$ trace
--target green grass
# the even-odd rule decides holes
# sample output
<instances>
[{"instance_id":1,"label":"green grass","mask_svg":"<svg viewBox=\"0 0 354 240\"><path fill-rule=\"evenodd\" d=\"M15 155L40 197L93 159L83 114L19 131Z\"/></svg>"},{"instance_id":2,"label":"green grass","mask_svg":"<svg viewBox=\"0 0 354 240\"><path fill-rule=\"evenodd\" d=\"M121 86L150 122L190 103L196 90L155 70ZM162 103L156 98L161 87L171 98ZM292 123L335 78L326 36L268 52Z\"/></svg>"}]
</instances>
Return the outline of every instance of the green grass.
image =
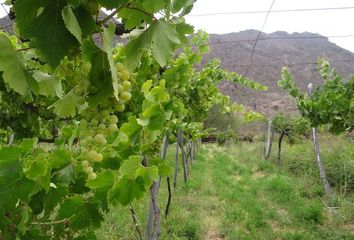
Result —
<instances>
[{"instance_id":1,"label":"green grass","mask_svg":"<svg viewBox=\"0 0 354 240\"><path fill-rule=\"evenodd\" d=\"M259 144L241 143L228 147L218 147L214 145L206 145L201 148L194 166L192 166L190 178L188 184L183 184L183 179L180 173L177 188L173 190L173 196L170 214L168 218L162 218L161 235L160 239L236 239L330 239L354 239L351 227L354 222L354 211L352 191L347 192L343 195L338 187L338 195L335 201L336 208L327 209L323 204L325 200L321 185L317 178L316 166L313 159L311 146L306 143L295 145L291 147L284 143L284 168L280 169L271 162L276 160L271 156L270 162L266 162L261 159L261 148ZM106 217L104 225L97 231L98 239L138 239L131 218L129 208L114 208ZM143 200L133 204L140 221L140 226L144 230L148 208L148 195ZM163 180L159 197L160 209L164 211L167 197L165 180ZM173 164L174 155L172 146L166 160ZM337 157L329 150L323 154L330 164L329 158ZM342 150L341 154L349 154L349 159L352 150ZM343 156L340 161L345 162L342 158L347 160L348 156ZM334 147L343 147L342 143Z\"/></svg>"}]
</instances>

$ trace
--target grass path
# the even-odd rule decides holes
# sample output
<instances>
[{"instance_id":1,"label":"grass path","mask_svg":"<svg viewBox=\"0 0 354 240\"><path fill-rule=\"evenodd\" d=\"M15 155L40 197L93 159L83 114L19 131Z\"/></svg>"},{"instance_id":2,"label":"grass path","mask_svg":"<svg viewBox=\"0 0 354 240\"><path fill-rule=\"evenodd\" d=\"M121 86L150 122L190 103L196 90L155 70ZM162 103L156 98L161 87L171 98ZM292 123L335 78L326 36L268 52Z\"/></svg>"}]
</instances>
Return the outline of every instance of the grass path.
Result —
<instances>
[{"instance_id":1,"label":"grass path","mask_svg":"<svg viewBox=\"0 0 354 240\"><path fill-rule=\"evenodd\" d=\"M212 145L203 146L191 171L190 179L186 185L182 183L182 174L178 180L178 186L173 192L173 197L169 217L162 219L162 231L160 239L165 240L223 240L284 239L288 240L307 239L326 239L330 240L348 239L353 240L354 236L344 229L342 225L336 224L323 207L320 188L318 184L305 179L292 177L280 172L274 165L260 160L257 152L258 146L249 144L241 145L230 148L223 148ZM107 216L107 223L99 231L99 239L137 239L131 221L129 213L126 209L121 208ZM141 222L141 227L145 226L147 209L147 198L142 201L134 204ZM167 200L165 180L163 181L159 197L160 207L163 211ZM168 161L173 162L173 152L169 152ZM113 232L112 237L107 237L107 231Z\"/></svg>"}]
</instances>

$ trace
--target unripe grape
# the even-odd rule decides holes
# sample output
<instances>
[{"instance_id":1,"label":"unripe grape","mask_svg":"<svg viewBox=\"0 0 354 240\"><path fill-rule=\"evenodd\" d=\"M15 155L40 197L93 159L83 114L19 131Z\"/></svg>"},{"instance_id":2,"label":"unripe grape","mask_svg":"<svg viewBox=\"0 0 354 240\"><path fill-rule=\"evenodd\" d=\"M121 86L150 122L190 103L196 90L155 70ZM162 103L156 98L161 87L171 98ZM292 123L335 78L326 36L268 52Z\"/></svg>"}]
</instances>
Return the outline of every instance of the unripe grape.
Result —
<instances>
[{"instance_id":1,"label":"unripe grape","mask_svg":"<svg viewBox=\"0 0 354 240\"><path fill-rule=\"evenodd\" d=\"M78 102L79 105L84 105L86 102L85 98L81 97Z\"/></svg>"},{"instance_id":2,"label":"unripe grape","mask_svg":"<svg viewBox=\"0 0 354 240\"><path fill-rule=\"evenodd\" d=\"M87 120L85 119L81 119L79 125L80 128L86 128L88 124Z\"/></svg>"},{"instance_id":3,"label":"unripe grape","mask_svg":"<svg viewBox=\"0 0 354 240\"><path fill-rule=\"evenodd\" d=\"M93 168L89 166L85 168L84 171L88 174L93 173Z\"/></svg>"},{"instance_id":4,"label":"unripe grape","mask_svg":"<svg viewBox=\"0 0 354 240\"><path fill-rule=\"evenodd\" d=\"M97 153L95 150L92 150L88 152L88 157L90 161L95 161Z\"/></svg>"},{"instance_id":5,"label":"unripe grape","mask_svg":"<svg viewBox=\"0 0 354 240\"><path fill-rule=\"evenodd\" d=\"M107 143L107 141L105 137L101 134L96 134L94 138L96 142L97 142L101 145L106 145Z\"/></svg>"},{"instance_id":6,"label":"unripe grape","mask_svg":"<svg viewBox=\"0 0 354 240\"><path fill-rule=\"evenodd\" d=\"M93 118L90 122L90 125L95 126L97 126L98 122L98 120L94 118L94 120Z\"/></svg>"},{"instance_id":7,"label":"unripe grape","mask_svg":"<svg viewBox=\"0 0 354 240\"><path fill-rule=\"evenodd\" d=\"M89 173L88 176L88 180L92 180L96 179L97 175L96 174L92 172L93 173Z\"/></svg>"},{"instance_id":8,"label":"unripe grape","mask_svg":"<svg viewBox=\"0 0 354 240\"><path fill-rule=\"evenodd\" d=\"M123 112L125 109L125 105L122 103L117 103L115 106L115 110L119 112Z\"/></svg>"},{"instance_id":9,"label":"unripe grape","mask_svg":"<svg viewBox=\"0 0 354 240\"><path fill-rule=\"evenodd\" d=\"M112 133L116 132L118 129L117 125L115 124L110 124L109 127L109 131Z\"/></svg>"},{"instance_id":10,"label":"unripe grape","mask_svg":"<svg viewBox=\"0 0 354 240\"><path fill-rule=\"evenodd\" d=\"M103 155L100 153L99 152L96 156L95 162L101 162L103 159Z\"/></svg>"},{"instance_id":11,"label":"unripe grape","mask_svg":"<svg viewBox=\"0 0 354 240\"><path fill-rule=\"evenodd\" d=\"M86 160L81 163L81 164L84 169L85 169L90 166L90 163Z\"/></svg>"},{"instance_id":12,"label":"unripe grape","mask_svg":"<svg viewBox=\"0 0 354 240\"><path fill-rule=\"evenodd\" d=\"M130 72L128 70L124 69L121 73L121 80L124 81L129 80L130 76Z\"/></svg>"},{"instance_id":13,"label":"unripe grape","mask_svg":"<svg viewBox=\"0 0 354 240\"><path fill-rule=\"evenodd\" d=\"M132 96L130 92L123 92L120 94L120 98L124 101L126 102L130 100Z\"/></svg>"},{"instance_id":14,"label":"unripe grape","mask_svg":"<svg viewBox=\"0 0 354 240\"><path fill-rule=\"evenodd\" d=\"M106 129L106 125L102 123L98 125L98 129L101 131L104 131Z\"/></svg>"},{"instance_id":15,"label":"unripe grape","mask_svg":"<svg viewBox=\"0 0 354 240\"><path fill-rule=\"evenodd\" d=\"M123 80L122 85L125 91L126 90L130 90L131 88L131 83L128 81L124 81Z\"/></svg>"},{"instance_id":16,"label":"unripe grape","mask_svg":"<svg viewBox=\"0 0 354 240\"><path fill-rule=\"evenodd\" d=\"M124 88L123 85L119 84L118 85L118 92L120 93L124 92Z\"/></svg>"},{"instance_id":17,"label":"unripe grape","mask_svg":"<svg viewBox=\"0 0 354 240\"><path fill-rule=\"evenodd\" d=\"M101 111L103 112L101 113L103 117L108 117L110 114L108 110L103 110L105 111Z\"/></svg>"},{"instance_id":18,"label":"unripe grape","mask_svg":"<svg viewBox=\"0 0 354 240\"><path fill-rule=\"evenodd\" d=\"M122 72L124 70L124 66L121 62L117 62L119 63L116 63L116 68L118 72Z\"/></svg>"},{"instance_id":19,"label":"unripe grape","mask_svg":"<svg viewBox=\"0 0 354 240\"><path fill-rule=\"evenodd\" d=\"M118 122L118 117L116 115L112 115L107 118L107 119L110 124L117 124Z\"/></svg>"}]
</instances>

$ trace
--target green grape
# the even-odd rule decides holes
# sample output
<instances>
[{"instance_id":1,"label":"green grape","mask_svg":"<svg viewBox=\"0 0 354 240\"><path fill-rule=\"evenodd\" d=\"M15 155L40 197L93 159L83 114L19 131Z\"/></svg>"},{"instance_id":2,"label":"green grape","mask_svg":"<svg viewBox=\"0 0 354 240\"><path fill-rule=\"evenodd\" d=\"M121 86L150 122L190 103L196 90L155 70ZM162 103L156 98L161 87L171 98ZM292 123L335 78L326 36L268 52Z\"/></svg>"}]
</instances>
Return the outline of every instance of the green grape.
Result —
<instances>
[{"instance_id":1,"label":"green grape","mask_svg":"<svg viewBox=\"0 0 354 240\"><path fill-rule=\"evenodd\" d=\"M119 93L120 93L124 92L124 88L123 85L119 84L118 85L118 89Z\"/></svg>"},{"instance_id":2,"label":"green grape","mask_svg":"<svg viewBox=\"0 0 354 240\"><path fill-rule=\"evenodd\" d=\"M93 173L93 168L89 166L85 168L84 167L84 171L88 174Z\"/></svg>"},{"instance_id":3,"label":"green grape","mask_svg":"<svg viewBox=\"0 0 354 240\"><path fill-rule=\"evenodd\" d=\"M89 173L88 176L88 180L92 180L96 179L97 175L96 174L92 172L93 173Z\"/></svg>"},{"instance_id":4,"label":"green grape","mask_svg":"<svg viewBox=\"0 0 354 240\"><path fill-rule=\"evenodd\" d=\"M87 154L90 161L95 161L97 153L95 150L92 150L87 153L89 154Z\"/></svg>"},{"instance_id":5,"label":"green grape","mask_svg":"<svg viewBox=\"0 0 354 240\"><path fill-rule=\"evenodd\" d=\"M122 72L124 69L124 65L122 63L118 62L117 64L116 62L116 68L118 72Z\"/></svg>"},{"instance_id":6,"label":"green grape","mask_svg":"<svg viewBox=\"0 0 354 240\"><path fill-rule=\"evenodd\" d=\"M131 88L131 83L128 81L124 81L123 80L122 85L125 91L126 90L130 90Z\"/></svg>"},{"instance_id":7,"label":"green grape","mask_svg":"<svg viewBox=\"0 0 354 240\"><path fill-rule=\"evenodd\" d=\"M118 117L116 115L112 115L107 118L107 119L110 124L117 124L118 122Z\"/></svg>"},{"instance_id":8,"label":"green grape","mask_svg":"<svg viewBox=\"0 0 354 240\"><path fill-rule=\"evenodd\" d=\"M79 125L79 127L83 129L86 128L87 128L88 124L87 120L85 119L81 119Z\"/></svg>"},{"instance_id":9,"label":"green grape","mask_svg":"<svg viewBox=\"0 0 354 240\"><path fill-rule=\"evenodd\" d=\"M120 98L124 101L126 102L130 100L132 96L130 92L123 92L120 94Z\"/></svg>"},{"instance_id":10,"label":"green grape","mask_svg":"<svg viewBox=\"0 0 354 240\"><path fill-rule=\"evenodd\" d=\"M102 117L108 117L110 114L111 113L107 110L103 110L105 111L102 111L101 115L102 113Z\"/></svg>"},{"instance_id":11,"label":"green grape","mask_svg":"<svg viewBox=\"0 0 354 240\"><path fill-rule=\"evenodd\" d=\"M98 127L99 131L104 131L106 129L106 125L102 123L98 125Z\"/></svg>"},{"instance_id":12,"label":"green grape","mask_svg":"<svg viewBox=\"0 0 354 240\"><path fill-rule=\"evenodd\" d=\"M117 125L115 124L111 124L110 123L109 128L110 133L113 133L117 131L118 129Z\"/></svg>"},{"instance_id":13,"label":"green grape","mask_svg":"<svg viewBox=\"0 0 354 240\"><path fill-rule=\"evenodd\" d=\"M96 155L95 162L101 162L103 159L103 155L100 153L99 153Z\"/></svg>"},{"instance_id":14,"label":"green grape","mask_svg":"<svg viewBox=\"0 0 354 240\"><path fill-rule=\"evenodd\" d=\"M107 141L105 137L101 134L97 134L94 138L96 142L97 142L101 145L106 145L107 143Z\"/></svg>"},{"instance_id":15,"label":"green grape","mask_svg":"<svg viewBox=\"0 0 354 240\"><path fill-rule=\"evenodd\" d=\"M124 69L121 73L121 80L125 81L129 80L130 76L130 72L128 70Z\"/></svg>"},{"instance_id":16,"label":"green grape","mask_svg":"<svg viewBox=\"0 0 354 240\"><path fill-rule=\"evenodd\" d=\"M85 98L81 97L78 102L79 105L84 105L86 102Z\"/></svg>"},{"instance_id":17,"label":"green grape","mask_svg":"<svg viewBox=\"0 0 354 240\"><path fill-rule=\"evenodd\" d=\"M97 126L98 122L98 120L94 118L94 120L93 118L90 122L90 125L95 126Z\"/></svg>"},{"instance_id":18,"label":"green grape","mask_svg":"<svg viewBox=\"0 0 354 240\"><path fill-rule=\"evenodd\" d=\"M81 164L84 169L85 169L90 166L90 163L86 160L81 163Z\"/></svg>"},{"instance_id":19,"label":"green grape","mask_svg":"<svg viewBox=\"0 0 354 240\"><path fill-rule=\"evenodd\" d=\"M119 112L123 112L125 109L125 105L122 103L118 103L114 106L115 108L115 110Z\"/></svg>"}]
</instances>

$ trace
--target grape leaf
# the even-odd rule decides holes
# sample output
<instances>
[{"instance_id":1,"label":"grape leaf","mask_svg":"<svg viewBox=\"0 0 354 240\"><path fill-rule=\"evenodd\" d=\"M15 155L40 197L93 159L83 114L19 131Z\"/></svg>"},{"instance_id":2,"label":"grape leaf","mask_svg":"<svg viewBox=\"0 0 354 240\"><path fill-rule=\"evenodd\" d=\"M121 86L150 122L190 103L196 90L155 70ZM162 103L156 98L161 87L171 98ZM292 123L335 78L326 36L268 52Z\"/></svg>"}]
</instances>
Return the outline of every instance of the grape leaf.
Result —
<instances>
[{"instance_id":1,"label":"grape leaf","mask_svg":"<svg viewBox=\"0 0 354 240\"><path fill-rule=\"evenodd\" d=\"M53 169L59 169L70 163L71 163L71 152L67 150L59 149L57 149L53 151L48 155L48 159L51 161Z\"/></svg>"},{"instance_id":2,"label":"grape leaf","mask_svg":"<svg viewBox=\"0 0 354 240\"><path fill-rule=\"evenodd\" d=\"M129 68L134 69L137 65L143 49L147 50L151 48L152 50L152 54L155 59L161 66L165 66L170 55L172 55L177 48L180 43L179 39L178 34L174 25L163 20L159 20L153 22L148 29L143 32L139 37L135 39L130 41L125 48L125 52L127 57L127 64Z\"/></svg>"},{"instance_id":3,"label":"grape leaf","mask_svg":"<svg viewBox=\"0 0 354 240\"><path fill-rule=\"evenodd\" d=\"M162 9L166 6L169 1L165 0L138 0L137 2L143 6L148 12L152 12L153 13L158 11Z\"/></svg>"},{"instance_id":4,"label":"grape leaf","mask_svg":"<svg viewBox=\"0 0 354 240\"><path fill-rule=\"evenodd\" d=\"M159 175L159 171L157 167L156 166L146 167L141 166L137 171L137 176L139 176L143 178L145 183L147 187L150 187L153 182L158 180Z\"/></svg>"},{"instance_id":5,"label":"grape leaf","mask_svg":"<svg viewBox=\"0 0 354 240\"><path fill-rule=\"evenodd\" d=\"M36 180L40 178L40 177L44 177L47 173L48 169L49 169L50 165L46 156L41 155L37 156L29 155L25 160L23 171L26 177L31 180Z\"/></svg>"},{"instance_id":6,"label":"grape leaf","mask_svg":"<svg viewBox=\"0 0 354 240\"><path fill-rule=\"evenodd\" d=\"M129 159L124 161L119 170L120 174L124 175L128 178L131 179L135 179L136 177L137 171L141 166L142 168L141 161L141 157L139 156L130 156Z\"/></svg>"},{"instance_id":7,"label":"grape leaf","mask_svg":"<svg viewBox=\"0 0 354 240\"><path fill-rule=\"evenodd\" d=\"M127 29L133 29L138 27L141 26L142 22L144 22L148 24L152 23L152 18L146 14L136 9L133 9L123 8L119 11L118 15L123 21L124 23L124 27Z\"/></svg>"},{"instance_id":8,"label":"grape leaf","mask_svg":"<svg viewBox=\"0 0 354 240\"><path fill-rule=\"evenodd\" d=\"M69 52L73 48L78 46L78 42L74 36L67 30L61 12L65 5L65 1L56 0L50 1L26 0L20 0L15 2L14 8L15 10L17 25L22 36L31 39L31 43L36 47L51 67L56 68L60 62Z\"/></svg>"},{"instance_id":9,"label":"grape leaf","mask_svg":"<svg viewBox=\"0 0 354 240\"><path fill-rule=\"evenodd\" d=\"M81 28L75 15L73 11L73 7L69 5L66 5L62 10L62 16L64 21L67 28L76 38L81 44L82 42L82 33Z\"/></svg>"},{"instance_id":10,"label":"grape leaf","mask_svg":"<svg viewBox=\"0 0 354 240\"><path fill-rule=\"evenodd\" d=\"M44 208L46 213L48 213L52 211L65 197L68 193L68 189L69 188L58 185L57 186L50 188L45 197L44 204Z\"/></svg>"},{"instance_id":11,"label":"grape leaf","mask_svg":"<svg viewBox=\"0 0 354 240\"><path fill-rule=\"evenodd\" d=\"M110 66L107 54L106 52L96 46L92 40L85 40L82 47L82 51L83 59L87 62L91 63L92 66L89 75L89 79L92 87L96 88L96 92L91 92L88 100L90 104L95 105L100 104L103 98L110 97L113 95L112 75L110 70Z\"/></svg>"},{"instance_id":12,"label":"grape leaf","mask_svg":"<svg viewBox=\"0 0 354 240\"><path fill-rule=\"evenodd\" d=\"M37 71L38 72L35 72L33 76L38 83L39 87L39 94L49 97L50 96L54 97L56 96L60 98L63 96L63 92L61 82L53 75L49 75L49 74Z\"/></svg>"},{"instance_id":13,"label":"grape leaf","mask_svg":"<svg viewBox=\"0 0 354 240\"><path fill-rule=\"evenodd\" d=\"M0 72L3 72L2 76L4 80L9 86L12 89L16 92L22 95L30 95L30 91L36 92L38 91L38 87L35 80L31 75L25 68L20 54L14 50L10 41L5 35L0 35Z\"/></svg>"},{"instance_id":14,"label":"grape leaf","mask_svg":"<svg viewBox=\"0 0 354 240\"><path fill-rule=\"evenodd\" d=\"M96 179L90 180L87 181L86 186L87 186L92 189L108 189L112 188L114 181L115 177L115 173L113 171L109 170L105 170L104 172L98 173Z\"/></svg>"},{"instance_id":15,"label":"grape leaf","mask_svg":"<svg viewBox=\"0 0 354 240\"><path fill-rule=\"evenodd\" d=\"M19 148L10 146L12 147L6 147L0 148L0 157L1 155L0 164L0 184L4 184L12 182L20 178L22 169L19 159L21 154L21 152Z\"/></svg>"},{"instance_id":16,"label":"grape leaf","mask_svg":"<svg viewBox=\"0 0 354 240\"><path fill-rule=\"evenodd\" d=\"M128 179L125 175L121 180L117 182L109 192L108 196L109 202L111 202L116 207L119 203L125 206L132 202L134 199L138 199L142 197L144 195L145 191L145 183L143 179L142 178L132 179Z\"/></svg>"},{"instance_id":17,"label":"grape leaf","mask_svg":"<svg viewBox=\"0 0 354 240\"><path fill-rule=\"evenodd\" d=\"M58 213L58 220L66 219L70 219L70 226L73 230L77 230L85 228L90 227L98 228L103 220L103 215L99 212L97 204L88 202L84 200L82 196L75 196L65 200L60 206Z\"/></svg>"},{"instance_id":18,"label":"grape leaf","mask_svg":"<svg viewBox=\"0 0 354 240\"><path fill-rule=\"evenodd\" d=\"M108 28L104 28L103 35L102 33L103 42L102 46L103 50L107 53L108 63L109 61L110 70L112 78L112 84L114 91L114 95L118 101L119 99L119 88L118 90L119 81L115 65L113 58L113 43L115 30L115 26L114 24L110 24Z\"/></svg>"},{"instance_id":19,"label":"grape leaf","mask_svg":"<svg viewBox=\"0 0 354 240\"><path fill-rule=\"evenodd\" d=\"M116 8L118 8L122 5L128 2L128 0L97 0L98 3L102 5L102 7L103 7L109 10Z\"/></svg>"},{"instance_id":20,"label":"grape leaf","mask_svg":"<svg viewBox=\"0 0 354 240\"><path fill-rule=\"evenodd\" d=\"M80 110L79 109L80 104L79 103L81 99L81 97L76 96L73 89L68 93L48 108L54 108L54 113L58 115L60 117L66 117L75 116L76 114L76 110Z\"/></svg>"},{"instance_id":21,"label":"grape leaf","mask_svg":"<svg viewBox=\"0 0 354 240\"><path fill-rule=\"evenodd\" d=\"M70 164L65 167L61 169L60 170L53 173L53 175L55 183L59 183L65 185L69 185L70 183L74 181L75 177L74 169L72 164Z\"/></svg>"},{"instance_id":22,"label":"grape leaf","mask_svg":"<svg viewBox=\"0 0 354 240\"><path fill-rule=\"evenodd\" d=\"M120 141L124 142L128 142L132 143L136 141L139 137L140 132L142 128L141 127L138 123L136 117L130 117L129 120L129 122L122 125L119 132L119 136Z\"/></svg>"}]
</instances>

